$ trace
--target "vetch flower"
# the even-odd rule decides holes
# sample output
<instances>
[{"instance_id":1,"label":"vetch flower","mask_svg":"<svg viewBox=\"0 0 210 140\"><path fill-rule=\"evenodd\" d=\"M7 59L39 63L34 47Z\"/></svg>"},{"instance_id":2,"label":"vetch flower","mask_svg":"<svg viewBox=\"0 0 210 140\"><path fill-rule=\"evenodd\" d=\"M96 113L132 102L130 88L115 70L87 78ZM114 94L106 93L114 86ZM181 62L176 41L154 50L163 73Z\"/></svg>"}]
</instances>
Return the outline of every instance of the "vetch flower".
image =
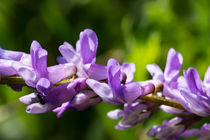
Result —
<instances>
[{"instance_id":1,"label":"vetch flower","mask_svg":"<svg viewBox=\"0 0 210 140\"><path fill-rule=\"evenodd\" d=\"M49 86L49 87L58 82L72 75L76 72L76 68L74 64L70 63L68 64L64 64L56 65L51 67L47 67L47 54L48 54L46 50L42 49L41 45L36 41L33 41L31 45L31 49L30 53L31 59L31 67L30 67L19 62L15 62L14 61L13 66L16 70L19 76L21 76L25 81L28 86L39 89L40 85L42 82L43 81L47 82L42 84L44 86L48 85L46 83L50 83ZM47 81L48 79L48 82L45 81Z\"/></svg>"},{"instance_id":2,"label":"vetch flower","mask_svg":"<svg viewBox=\"0 0 210 140\"><path fill-rule=\"evenodd\" d=\"M184 71L184 77L180 77L179 80L178 90L173 90L174 95L173 93L175 99L188 111L192 113L196 114L200 116L209 116L210 114L210 94L209 85L208 83L210 79L210 67L209 67L205 75L204 81L202 82L198 73L196 69L192 68L190 68L186 71Z\"/></svg>"},{"instance_id":3,"label":"vetch flower","mask_svg":"<svg viewBox=\"0 0 210 140\"><path fill-rule=\"evenodd\" d=\"M14 61L12 60L8 60L0 59L0 73L1 77L8 76L16 76L17 75L17 71L14 69L13 65Z\"/></svg>"},{"instance_id":4,"label":"vetch flower","mask_svg":"<svg viewBox=\"0 0 210 140\"><path fill-rule=\"evenodd\" d=\"M46 96L42 96L42 94L34 93L24 96L19 99L20 101L26 104L31 104L27 107L26 111L29 113L42 113L51 111L59 107L64 103L72 100L73 98L78 92L87 87L86 83L85 82L86 79L82 78L78 78L80 79L76 79L69 83L66 83L56 87L54 87L50 89L42 87L43 88L42 91L46 91L48 93Z\"/></svg>"},{"instance_id":5,"label":"vetch flower","mask_svg":"<svg viewBox=\"0 0 210 140\"><path fill-rule=\"evenodd\" d=\"M134 64L127 64L129 63L123 64L127 66L126 67L120 66L120 64L114 59L110 59L108 62L107 66L108 70L108 84L106 83L99 82L95 80L91 79L89 79L86 81L89 87L99 96L106 102L112 104L122 104L135 101L138 97L145 95L143 88L140 84L132 81L134 80L126 77L131 76L134 74L135 69ZM149 84L145 86L148 86L152 89L150 90L154 90L154 88L153 84ZM129 69L131 70L126 70Z\"/></svg>"},{"instance_id":6,"label":"vetch flower","mask_svg":"<svg viewBox=\"0 0 210 140\"><path fill-rule=\"evenodd\" d=\"M93 91L87 90L81 90L80 92L75 95L71 101L66 102L61 105L63 106L58 107L52 111L57 112L57 116L60 117L66 109L70 109L80 111L85 109L89 107L97 104L101 102L102 101L100 97L96 95Z\"/></svg>"},{"instance_id":7,"label":"vetch flower","mask_svg":"<svg viewBox=\"0 0 210 140\"><path fill-rule=\"evenodd\" d=\"M201 128L200 131L200 136L198 140L209 140L210 136L210 124L205 123Z\"/></svg>"},{"instance_id":8,"label":"vetch flower","mask_svg":"<svg viewBox=\"0 0 210 140\"><path fill-rule=\"evenodd\" d=\"M20 62L21 64L31 66L31 59L30 55L23 52L21 52L5 50L0 47L0 73L1 77L8 76L16 76L18 75L16 70L15 70L13 66L14 62ZM22 89L22 85L8 85L13 89L17 91L21 91Z\"/></svg>"},{"instance_id":9,"label":"vetch flower","mask_svg":"<svg viewBox=\"0 0 210 140\"><path fill-rule=\"evenodd\" d=\"M169 120L165 120L162 124L163 125L158 126L156 125L148 131L147 135L151 137L155 137L156 135L156 139L161 140L176 140L180 137L190 137L198 135L200 133L196 130L187 130L190 126L201 119L201 118L195 115L191 114L180 117L176 117L168 121ZM195 133L190 133L190 132L194 132Z\"/></svg>"},{"instance_id":10,"label":"vetch flower","mask_svg":"<svg viewBox=\"0 0 210 140\"><path fill-rule=\"evenodd\" d=\"M78 94L77 93L73 99L70 103L70 109L76 110L78 111L83 110L89 107L90 106L92 106L101 102L102 101L100 97L98 96L97 95L97 94L90 90L84 90L80 91Z\"/></svg>"},{"instance_id":11,"label":"vetch flower","mask_svg":"<svg viewBox=\"0 0 210 140\"><path fill-rule=\"evenodd\" d=\"M23 52L13 51L5 50L0 47L0 59L6 60L10 60L20 62L24 64L25 65L29 65L30 67L31 63L31 59L30 54L25 53Z\"/></svg>"},{"instance_id":12,"label":"vetch flower","mask_svg":"<svg viewBox=\"0 0 210 140\"><path fill-rule=\"evenodd\" d=\"M197 139L200 140L209 140L210 134L210 124L206 123L204 124L203 125L200 129L196 129L195 128L193 129L189 129L187 130L182 134L179 136L183 138L188 138L188 137L200 135L201 136Z\"/></svg>"},{"instance_id":13,"label":"vetch flower","mask_svg":"<svg viewBox=\"0 0 210 140\"><path fill-rule=\"evenodd\" d=\"M107 79L107 70L106 66L102 65L95 64L96 60L96 54L98 46L98 39L95 33L95 32L90 29L85 29L84 31L80 33L80 35L79 39L76 44L76 51L73 47L73 46L66 42L64 42L64 44L59 47L59 50L62 55L62 57L58 57L57 59L59 63L74 63L77 67L77 75L80 77L91 78L97 80L103 80Z\"/></svg>"},{"instance_id":14,"label":"vetch flower","mask_svg":"<svg viewBox=\"0 0 210 140\"><path fill-rule=\"evenodd\" d=\"M150 64L146 66L147 70L149 71L153 78L153 80L156 80L162 82L164 84L164 88L168 88L166 87L173 88L171 89L177 88L177 80L179 76L180 69L183 62L183 59L181 54L177 52L172 48L171 48L168 53L167 60L164 72L160 69L158 65L154 64ZM166 91L166 93L162 93L167 96L168 96Z\"/></svg>"},{"instance_id":15,"label":"vetch flower","mask_svg":"<svg viewBox=\"0 0 210 140\"><path fill-rule=\"evenodd\" d=\"M21 52L5 50L0 47L0 73L1 77L8 76L16 76L18 75L16 70L15 70L13 66L14 62L20 62L21 64L31 66L31 62L30 55L23 52ZM22 90L22 85L9 85L13 90L20 91Z\"/></svg>"},{"instance_id":16,"label":"vetch flower","mask_svg":"<svg viewBox=\"0 0 210 140\"><path fill-rule=\"evenodd\" d=\"M173 93L170 92L172 88L173 89L177 89L178 81L179 74L181 66L183 62L183 58L181 54L177 52L172 48L171 48L168 53L167 60L164 72L162 71L158 65L154 64L150 64L146 66L147 69L152 76L154 81L154 84L156 85L155 83L162 83L163 87L163 89L162 96L163 96L168 99L173 99ZM178 113L183 112L178 109L163 105L162 104L161 109L169 113Z\"/></svg>"},{"instance_id":17,"label":"vetch flower","mask_svg":"<svg viewBox=\"0 0 210 140\"><path fill-rule=\"evenodd\" d=\"M26 104L32 104L27 107L27 112L32 113L42 113L53 109L62 105L62 103L66 102L72 98L76 93L74 89L72 88L71 90L71 85L73 86L77 85L77 88L82 85L73 84L74 82L70 83L72 84L67 83L58 87L54 88L53 85L54 84L66 78L68 78L76 73L76 67L75 65L71 63L55 65L56 66L47 67L47 51L43 49L42 48L38 42L34 41L33 40L31 47L31 67L30 67L19 62L14 62L13 66L16 70L19 76L21 76L25 81L27 85L33 88L36 88L39 93L34 93L24 96L20 98L20 101ZM85 84L85 80L82 80L84 84ZM36 101L38 103L32 103ZM79 81L78 84L80 83Z\"/></svg>"},{"instance_id":18,"label":"vetch flower","mask_svg":"<svg viewBox=\"0 0 210 140\"><path fill-rule=\"evenodd\" d=\"M118 109L108 112L107 116L112 119L119 119L122 115L123 117L123 119L114 127L117 129L127 129L132 127L136 125L137 124L141 123L144 119L148 118L152 113L152 112L158 108L155 104L144 101L139 101L132 103L128 103L124 104L124 106L123 110L119 109Z\"/></svg>"}]
</instances>

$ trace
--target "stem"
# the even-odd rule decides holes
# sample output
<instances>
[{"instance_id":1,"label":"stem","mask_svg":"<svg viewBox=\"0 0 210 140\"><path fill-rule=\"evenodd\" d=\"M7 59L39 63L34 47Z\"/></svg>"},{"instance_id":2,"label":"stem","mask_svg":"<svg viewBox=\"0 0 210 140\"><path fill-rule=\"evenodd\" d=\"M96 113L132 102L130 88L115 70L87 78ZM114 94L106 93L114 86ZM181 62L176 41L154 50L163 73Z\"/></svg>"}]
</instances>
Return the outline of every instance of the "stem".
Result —
<instances>
[{"instance_id":1,"label":"stem","mask_svg":"<svg viewBox=\"0 0 210 140\"><path fill-rule=\"evenodd\" d=\"M142 97L139 99L147 101L160 105L165 105L173 107L178 109L185 110L182 106L181 104L176 101L172 100L169 100L159 96L154 95L150 96L152 95L147 95ZM21 77L17 76L13 76L11 77L3 77L0 82L0 84L19 85L26 85L24 80ZM65 79L55 84L55 86L58 86L64 84L68 82L70 82L76 78L74 76L69 79Z\"/></svg>"},{"instance_id":2,"label":"stem","mask_svg":"<svg viewBox=\"0 0 210 140\"><path fill-rule=\"evenodd\" d=\"M0 84L16 85L26 85L24 80L19 76L13 76L9 77L4 77L0 80Z\"/></svg>"},{"instance_id":3,"label":"stem","mask_svg":"<svg viewBox=\"0 0 210 140\"><path fill-rule=\"evenodd\" d=\"M19 76L11 76L9 77L4 77L0 80L0 84L16 85L26 85L26 84L24 80L25 79L23 79ZM58 86L64 84L68 82L70 82L76 78L74 76L69 79L65 79L55 84L55 86Z\"/></svg>"},{"instance_id":4,"label":"stem","mask_svg":"<svg viewBox=\"0 0 210 140\"><path fill-rule=\"evenodd\" d=\"M182 106L181 104L176 101L172 100L169 100L159 96L154 95L150 96L151 95L147 95L142 97L139 99L151 102L157 104L161 105L165 105L173 107L178 109L185 110Z\"/></svg>"}]
</instances>

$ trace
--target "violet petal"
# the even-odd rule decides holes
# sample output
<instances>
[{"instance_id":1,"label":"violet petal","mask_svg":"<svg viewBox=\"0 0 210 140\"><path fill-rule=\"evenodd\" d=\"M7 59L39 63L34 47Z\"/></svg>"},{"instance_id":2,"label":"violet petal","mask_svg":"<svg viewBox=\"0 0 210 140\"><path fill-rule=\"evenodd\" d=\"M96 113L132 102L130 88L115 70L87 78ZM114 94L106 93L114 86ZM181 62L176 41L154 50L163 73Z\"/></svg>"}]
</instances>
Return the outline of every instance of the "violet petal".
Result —
<instances>
[{"instance_id":1,"label":"violet petal","mask_svg":"<svg viewBox=\"0 0 210 140\"><path fill-rule=\"evenodd\" d=\"M38 78L36 72L30 67L22 65L22 63L17 62L13 62L13 63L12 65L15 70L16 70L18 75L23 78L28 86L32 87L36 87L36 85Z\"/></svg>"},{"instance_id":2,"label":"violet petal","mask_svg":"<svg viewBox=\"0 0 210 140\"><path fill-rule=\"evenodd\" d=\"M200 130L198 129L190 129L188 130L187 130L183 133L180 135L180 137L185 138L187 138L195 136L200 134Z\"/></svg>"},{"instance_id":3,"label":"violet petal","mask_svg":"<svg viewBox=\"0 0 210 140\"><path fill-rule=\"evenodd\" d=\"M90 106L97 104L100 102L101 102L101 100L93 91L87 90L83 90L81 91L75 95L73 99L70 103L70 109L73 109L78 111L83 110L89 107Z\"/></svg>"},{"instance_id":4,"label":"violet petal","mask_svg":"<svg viewBox=\"0 0 210 140\"><path fill-rule=\"evenodd\" d=\"M62 55L66 60L67 62L76 64L81 63L80 57L75 51L72 45L66 42L64 42L64 44L59 47L59 50Z\"/></svg>"},{"instance_id":5,"label":"violet petal","mask_svg":"<svg viewBox=\"0 0 210 140\"><path fill-rule=\"evenodd\" d=\"M70 89L69 87L69 89L67 88L69 84L70 83L68 83L58 86L51 91L51 92L47 94L46 99L49 103L55 106L57 106L57 107L62 105L62 103L64 103L72 99L73 97L76 93L74 88Z\"/></svg>"},{"instance_id":6,"label":"violet petal","mask_svg":"<svg viewBox=\"0 0 210 140\"><path fill-rule=\"evenodd\" d=\"M142 122L144 119L148 118L151 114L151 113L149 110L148 112L146 111L147 107L147 105L139 103L140 102L135 102L131 104L124 104L123 115L123 119L121 120L120 121L115 127L117 129L127 129L132 127L137 124Z\"/></svg>"},{"instance_id":7,"label":"violet petal","mask_svg":"<svg viewBox=\"0 0 210 140\"><path fill-rule=\"evenodd\" d=\"M168 51L168 53L167 60L164 73L164 77L165 81L169 83L174 82L176 82L179 75L179 73L181 66L183 62L183 59L181 54L177 52L172 48Z\"/></svg>"},{"instance_id":8,"label":"violet petal","mask_svg":"<svg viewBox=\"0 0 210 140\"><path fill-rule=\"evenodd\" d=\"M150 73L154 80L164 81L163 80L164 76L163 75L163 71L160 69L158 65L154 64L148 64L146 67L149 73Z\"/></svg>"},{"instance_id":9,"label":"violet petal","mask_svg":"<svg viewBox=\"0 0 210 140\"><path fill-rule=\"evenodd\" d=\"M96 58L96 54L98 46L98 39L94 31L90 30L91 29L88 29L84 30L84 31L80 33L80 50L82 58L83 64L94 63L95 63Z\"/></svg>"},{"instance_id":10,"label":"violet petal","mask_svg":"<svg viewBox=\"0 0 210 140\"><path fill-rule=\"evenodd\" d=\"M121 88L123 88L124 100L127 102L131 102L137 99L137 98L142 96L143 94L141 87L139 83L135 83L134 82L126 84Z\"/></svg>"},{"instance_id":11,"label":"violet petal","mask_svg":"<svg viewBox=\"0 0 210 140\"><path fill-rule=\"evenodd\" d=\"M184 71L184 76L188 85L188 86L192 93L197 94L204 94L203 91L202 86L202 82L198 73L196 69L192 68L190 68L186 71Z\"/></svg>"},{"instance_id":12,"label":"violet petal","mask_svg":"<svg viewBox=\"0 0 210 140\"><path fill-rule=\"evenodd\" d=\"M84 66L90 79L100 80L104 80L108 78L107 73L107 67L103 65L93 64L87 64Z\"/></svg>"},{"instance_id":13,"label":"violet petal","mask_svg":"<svg viewBox=\"0 0 210 140\"><path fill-rule=\"evenodd\" d=\"M31 56L32 66L34 69L39 75L39 77L44 77L46 78L48 73L47 70L47 54L48 54L46 50L42 49L40 44L36 41L33 41L31 45L31 50L30 52Z\"/></svg>"},{"instance_id":14,"label":"violet petal","mask_svg":"<svg viewBox=\"0 0 210 140\"><path fill-rule=\"evenodd\" d=\"M17 75L17 71L13 66L14 61L10 60L8 60L0 59L0 74L3 76L10 76Z\"/></svg>"},{"instance_id":15,"label":"violet petal","mask_svg":"<svg viewBox=\"0 0 210 140\"><path fill-rule=\"evenodd\" d=\"M33 102L38 102L39 101L38 96L37 98L38 93L32 93L27 95L26 95L19 98L20 102L24 103L25 104L31 104Z\"/></svg>"},{"instance_id":16,"label":"violet petal","mask_svg":"<svg viewBox=\"0 0 210 140\"><path fill-rule=\"evenodd\" d=\"M135 68L135 64L133 63L123 63L122 67L122 71L125 72L126 76L127 80L126 78L126 83L132 82L134 77Z\"/></svg>"},{"instance_id":17,"label":"violet petal","mask_svg":"<svg viewBox=\"0 0 210 140\"><path fill-rule=\"evenodd\" d=\"M116 97L120 97L118 98L124 99L124 96L122 92L121 81L121 67L117 60L116 60L112 58L110 59L109 60L107 65L108 69L108 83L110 86L113 92L113 96Z\"/></svg>"},{"instance_id":18,"label":"violet petal","mask_svg":"<svg viewBox=\"0 0 210 140\"><path fill-rule=\"evenodd\" d=\"M35 114L44 113L50 111L52 106L48 104L47 103L43 105L43 104L38 103L34 103L30 105L29 105L26 110L27 113Z\"/></svg>"},{"instance_id":19,"label":"violet petal","mask_svg":"<svg viewBox=\"0 0 210 140\"><path fill-rule=\"evenodd\" d=\"M20 61L22 56L23 56L24 53L23 52L13 51L5 50L0 47L0 59L12 60L16 61Z\"/></svg>"},{"instance_id":20,"label":"violet petal","mask_svg":"<svg viewBox=\"0 0 210 140\"><path fill-rule=\"evenodd\" d=\"M203 83L205 87L206 93L210 98L210 66L209 66L205 74L204 81Z\"/></svg>"},{"instance_id":21,"label":"violet petal","mask_svg":"<svg viewBox=\"0 0 210 140\"><path fill-rule=\"evenodd\" d=\"M210 134L210 124L205 123L201 128L200 132L200 136L198 140L209 140Z\"/></svg>"},{"instance_id":22,"label":"violet petal","mask_svg":"<svg viewBox=\"0 0 210 140\"><path fill-rule=\"evenodd\" d=\"M57 113L57 117L60 118L65 111L66 109L70 108L70 102L66 102L61 105L61 106L54 109L54 110L52 111Z\"/></svg>"},{"instance_id":23,"label":"violet petal","mask_svg":"<svg viewBox=\"0 0 210 140\"><path fill-rule=\"evenodd\" d=\"M71 76L76 73L76 66L72 63L67 63L65 64L61 64L49 67L48 68L48 76L51 83L54 84L58 83L58 82Z\"/></svg>"},{"instance_id":24,"label":"violet petal","mask_svg":"<svg viewBox=\"0 0 210 140\"><path fill-rule=\"evenodd\" d=\"M107 116L112 119L118 119L122 116L123 116L124 113L123 110L119 109L115 109L117 110L113 110L107 113Z\"/></svg>"},{"instance_id":25,"label":"violet petal","mask_svg":"<svg viewBox=\"0 0 210 140\"><path fill-rule=\"evenodd\" d=\"M47 91L48 93L49 91L52 87L52 86L51 82L47 79L46 78L42 78L40 79L39 79L36 85L36 89L41 93L45 95L47 95Z\"/></svg>"},{"instance_id":26,"label":"violet petal","mask_svg":"<svg viewBox=\"0 0 210 140\"><path fill-rule=\"evenodd\" d=\"M86 82L91 89L106 102L112 104L123 104L123 101L117 98L114 98L113 93L110 87L105 83L101 83L97 81L92 79L88 79Z\"/></svg>"}]
</instances>

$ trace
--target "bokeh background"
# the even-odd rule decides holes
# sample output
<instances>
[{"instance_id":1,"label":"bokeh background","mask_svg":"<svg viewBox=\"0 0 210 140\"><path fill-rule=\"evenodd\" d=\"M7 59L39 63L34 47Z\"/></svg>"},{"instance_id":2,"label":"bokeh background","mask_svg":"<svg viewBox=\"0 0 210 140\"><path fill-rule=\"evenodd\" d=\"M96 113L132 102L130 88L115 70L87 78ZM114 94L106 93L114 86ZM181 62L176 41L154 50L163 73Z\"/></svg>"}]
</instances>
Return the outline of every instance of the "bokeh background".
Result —
<instances>
[{"instance_id":1,"label":"bokeh background","mask_svg":"<svg viewBox=\"0 0 210 140\"><path fill-rule=\"evenodd\" d=\"M136 66L135 80L139 81L151 78L145 68L145 64L156 63L163 69L166 61L167 51L172 47L181 52L184 58L184 64L182 69L186 69L191 66L197 68L202 78L210 62L210 19L209 0L134 0L130 1L126 0L0 0L0 45L5 49L29 52L30 45L33 40L37 40L41 43L42 47L48 50L48 66L56 64L56 58L59 54L58 47L66 40L74 46L79 37L79 33L86 28L91 28L97 33L99 40L97 63L102 64L106 64L108 58L113 57L121 61L134 62ZM108 111L120 107L110 105L103 103L79 112L69 110L65 112L63 116L58 119L55 113L50 113L35 115L27 114L25 111L26 106L20 103L17 99L21 96L30 93L30 89L25 87L22 92L14 92L7 86L0 85L0 140L7 140L71 140L147 140L151 139L146 136L146 132L155 124L160 124L163 120L172 116L162 111L158 111L149 119L129 130L115 130L114 127L119 121L109 119L106 115Z\"/></svg>"}]
</instances>

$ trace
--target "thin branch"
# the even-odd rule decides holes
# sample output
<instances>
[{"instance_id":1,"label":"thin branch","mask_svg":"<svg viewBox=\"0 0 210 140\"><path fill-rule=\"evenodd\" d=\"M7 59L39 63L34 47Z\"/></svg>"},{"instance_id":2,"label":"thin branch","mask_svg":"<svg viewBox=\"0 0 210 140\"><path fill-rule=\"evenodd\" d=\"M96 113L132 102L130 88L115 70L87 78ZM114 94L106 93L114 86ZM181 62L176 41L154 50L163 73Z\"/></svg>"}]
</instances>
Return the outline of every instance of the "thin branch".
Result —
<instances>
[{"instance_id":1,"label":"thin branch","mask_svg":"<svg viewBox=\"0 0 210 140\"><path fill-rule=\"evenodd\" d=\"M5 77L1 78L0 83L1 84L17 85L26 85L24 80L19 76L11 76L9 77Z\"/></svg>"},{"instance_id":2,"label":"thin branch","mask_svg":"<svg viewBox=\"0 0 210 140\"><path fill-rule=\"evenodd\" d=\"M181 104L176 101L172 100L169 100L159 96L153 95L147 95L142 97L139 99L147 101L160 105L165 105L173 107L178 109L185 110ZM26 85L24 80L21 77L17 76L13 76L11 77L3 77L0 82L0 84L19 85ZM68 79L65 79L61 81L54 85L57 86L64 84L68 82L70 82L76 78L74 76Z\"/></svg>"},{"instance_id":3,"label":"thin branch","mask_svg":"<svg viewBox=\"0 0 210 140\"><path fill-rule=\"evenodd\" d=\"M9 77L4 77L0 80L0 84L16 85L23 85L27 86L24 80L25 79L23 79L19 76L11 76ZM57 86L70 82L76 78L74 76L68 79L65 79L55 84L55 86Z\"/></svg>"},{"instance_id":4,"label":"thin branch","mask_svg":"<svg viewBox=\"0 0 210 140\"><path fill-rule=\"evenodd\" d=\"M173 100L169 100L159 96L154 95L150 96L151 95L147 95L142 97L139 99L151 102L157 104L161 105L165 105L173 107L178 109L185 110L182 105L178 102Z\"/></svg>"}]
</instances>

